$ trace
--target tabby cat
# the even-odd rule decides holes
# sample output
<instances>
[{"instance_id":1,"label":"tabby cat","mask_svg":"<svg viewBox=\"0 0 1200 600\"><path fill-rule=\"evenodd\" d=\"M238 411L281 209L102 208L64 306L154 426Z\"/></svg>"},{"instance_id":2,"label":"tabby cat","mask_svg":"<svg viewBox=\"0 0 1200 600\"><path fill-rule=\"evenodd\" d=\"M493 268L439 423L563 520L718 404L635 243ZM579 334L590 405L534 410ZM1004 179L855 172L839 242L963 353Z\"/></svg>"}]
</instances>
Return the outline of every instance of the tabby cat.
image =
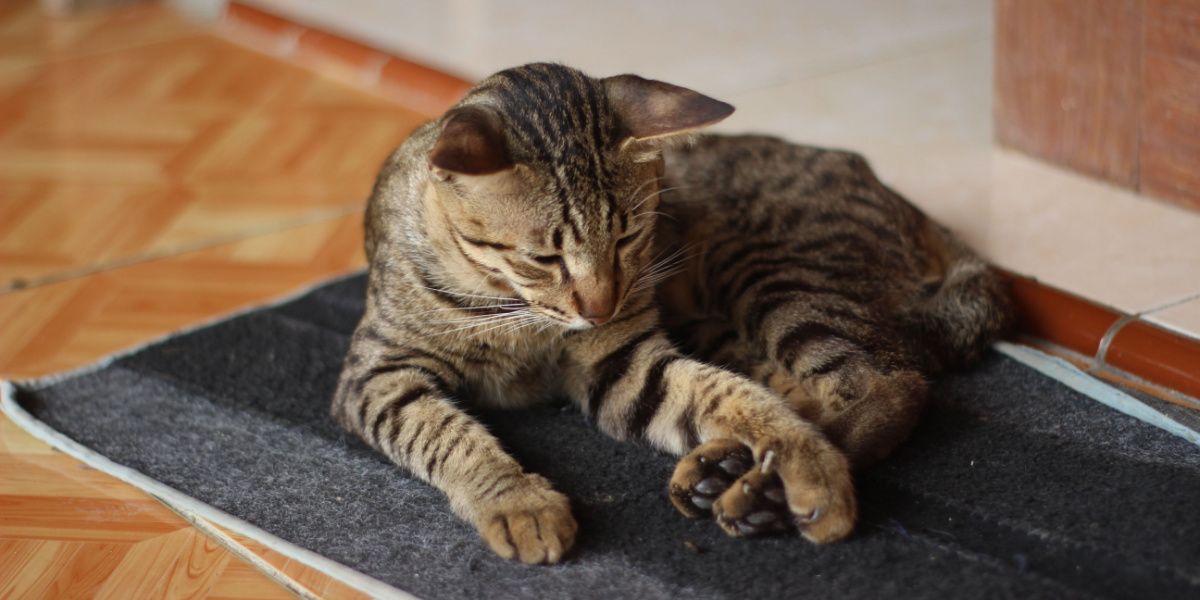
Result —
<instances>
[{"instance_id":1,"label":"tabby cat","mask_svg":"<svg viewBox=\"0 0 1200 600\"><path fill-rule=\"evenodd\" d=\"M877 179L861 156L755 136L698 136L695 131L729 116L733 107L685 88L626 74L597 80L560 64L531 64L499 72L479 84L441 118L418 129L384 164L364 220L370 269L366 311L352 339L332 406L333 418L396 463L445 492L455 513L473 524L496 554L530 563L557 563L572 546L577 530L567 499L540 476L523 470L490 433L459 407L466 401L513 409L565 394L606 434L683 456L668 486L670 500L688 516L708 515L732 536L793 528L815 543L847 537L857 518L851 470L886 456L910 433L926 398L928 376L975 361L1011 319L1003 284L982 260Z\"/></svg>"}]
</instances>

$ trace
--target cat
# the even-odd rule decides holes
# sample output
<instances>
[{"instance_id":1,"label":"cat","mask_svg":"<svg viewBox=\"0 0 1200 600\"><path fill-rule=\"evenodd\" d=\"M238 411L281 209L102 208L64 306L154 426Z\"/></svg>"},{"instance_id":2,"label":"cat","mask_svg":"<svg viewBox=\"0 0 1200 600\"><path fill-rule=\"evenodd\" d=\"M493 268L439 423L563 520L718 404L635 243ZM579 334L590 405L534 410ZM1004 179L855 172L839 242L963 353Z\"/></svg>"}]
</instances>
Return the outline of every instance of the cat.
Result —
<instances>
[{"instance_id":1,"label":"cat","mask_svg":"<svg viewBox=\"0 0 1200 600\"><path fill-rule=\"evenodd\" d=\"M445 493L454 512L474 526L495 554L529 563L556 563L571 549L578 529L567 499L538 474L526 472L459 403L517 408L565 395L605 433L682 457L667 487L669 500L688 517L708 516L734 537L793 528L813 543L835 542L851 533L858 513L851 471L883 458L910 433L926 399L928 377L973 363L1013 319L1004 283L977 255L876 179L864 159L853 153L798 146L771 137L700 135L697 130L725 119L734 107L686 88L633 75L593 78L566 66L538 62L502 71L484 80L440 118L417 129L384 164L365 215L365 246L370 265L365 313L353 335L330 411L336 421L401 466Z\"/></svg>"}]
</instances>

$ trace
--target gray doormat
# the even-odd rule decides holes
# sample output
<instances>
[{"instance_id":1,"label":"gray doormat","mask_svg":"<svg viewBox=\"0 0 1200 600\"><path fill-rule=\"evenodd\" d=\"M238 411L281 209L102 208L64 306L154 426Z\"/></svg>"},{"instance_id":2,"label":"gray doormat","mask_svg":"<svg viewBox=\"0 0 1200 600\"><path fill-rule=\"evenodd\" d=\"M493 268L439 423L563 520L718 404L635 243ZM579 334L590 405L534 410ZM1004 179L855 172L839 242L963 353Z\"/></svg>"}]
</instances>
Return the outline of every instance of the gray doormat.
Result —
<instances>
[{"instance_id":1,"label":"gray doormat","mask_svg":"<svg viewBox=\"0 0 1200 600\"><path fill-rule=\"evenodd\" d=\"M594 430L576 411L558 406L513 413L478 412L525 466L546 476L571 498L581 527L577 547L564 565L534 568L495 558L451 512L439 493L395 468L366 446L340 432L325 414L349 335L362 311L364 277L357 276L330 283L287 303L255 310L114 359L99 368L17 387L14 398L35 418L90 449L236 518L222 523L245 531L242 521L368 575L355 583L378 594L391 591L379 581L423 598L671 598L794 597L880 598L1069 597L1200 598L1200 452L1187 442L1113 411L1008 358L992 354L976 369L939 382L923 423L896 456L857 477L863 515L851 540L820 548L793 537L746 541L728 539L710 522L688 521L674 512L664 492L674 461L647 448L615 443ZM305 554L311 563L336 572L332 564ZM287 554L298 549L273 540Z\"/></svg>"}]
</instances>

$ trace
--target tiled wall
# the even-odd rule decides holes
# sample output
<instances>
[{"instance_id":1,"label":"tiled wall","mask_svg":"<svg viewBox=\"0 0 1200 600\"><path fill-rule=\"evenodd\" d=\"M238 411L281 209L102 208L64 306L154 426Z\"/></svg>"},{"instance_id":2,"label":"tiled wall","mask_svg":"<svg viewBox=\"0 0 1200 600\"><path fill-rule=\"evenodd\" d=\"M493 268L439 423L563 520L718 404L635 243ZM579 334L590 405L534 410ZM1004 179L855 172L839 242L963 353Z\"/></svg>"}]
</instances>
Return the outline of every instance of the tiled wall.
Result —
<instances>
[{"instance_id":1,"label":"tiled wall","mask_svg":"<svg viewBox=\"0 0 1200 600\"><path fill-rule=\"evenodd\" d=\"M1200 2L1190 0L996 0L996 128L998 141L1042 158L1184 206L1200 209Z\"/></svg>"}]
</instances>

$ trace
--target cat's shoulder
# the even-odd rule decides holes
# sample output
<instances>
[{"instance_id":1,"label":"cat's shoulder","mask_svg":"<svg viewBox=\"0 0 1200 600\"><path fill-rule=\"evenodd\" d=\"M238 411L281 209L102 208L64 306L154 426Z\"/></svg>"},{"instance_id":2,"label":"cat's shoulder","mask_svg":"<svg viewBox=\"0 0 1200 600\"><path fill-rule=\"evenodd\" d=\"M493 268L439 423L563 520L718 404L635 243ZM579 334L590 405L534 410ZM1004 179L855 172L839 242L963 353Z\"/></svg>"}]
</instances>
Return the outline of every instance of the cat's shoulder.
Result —
<instances>
[{"instance_id":1,"label":"cat's shoulder","mask_svg":"<svg viewBox=\"0 0 1200 600\"><path fill-rule=\"evenodd\" d=\"M853 151L800 144L776 136L760 134L709 134L696 137L693 143L673 150L671 158L681 162L698 163L709 163L732 168L736 162L739 169L751 166L768 167L794 167L798 166L819 167L823 170L835 169L866 173L871 171L865 156Z\"/></svg>"}]
</instances>

